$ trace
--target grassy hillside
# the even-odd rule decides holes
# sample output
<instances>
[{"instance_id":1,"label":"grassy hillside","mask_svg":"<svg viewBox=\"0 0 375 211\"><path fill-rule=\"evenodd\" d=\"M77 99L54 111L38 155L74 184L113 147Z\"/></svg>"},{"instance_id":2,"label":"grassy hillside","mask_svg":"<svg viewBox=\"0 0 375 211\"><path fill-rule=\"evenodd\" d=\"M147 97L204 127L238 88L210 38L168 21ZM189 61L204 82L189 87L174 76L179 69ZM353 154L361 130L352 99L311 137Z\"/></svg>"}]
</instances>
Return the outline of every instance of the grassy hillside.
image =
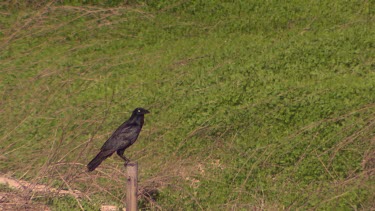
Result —
<instances>
[{"instance_id":1,"label":"grassy hillside","mask_svg":"<svg viewBox=\"0 0 375 211\"><path fill-rule=\"evenodd\" d=\"M9 176L64 189L78 189L86 196L79 201L72 198L46 197L34 198L56 209L96 209L102 204L123 204L125 196L123 162L116 155L107 160L93 173L85 173L85 166L117 126L127 119L135 107L141 106L151 110L138 142L125 152L128 157L139 163L140 172L141 206L145 208L173 210L324 209L373 209L375 197L374 171L375 163L375 50L374 5L372 1L311 1L294 0L287 4L280 1L208 1L131 1L126 5L114 1L71 1L63 3L46 2L31 6L14 1L0 3L0 89L1 93L0 116L2 123L0 130L0 172Z\"/></svg>"}]
</instances>

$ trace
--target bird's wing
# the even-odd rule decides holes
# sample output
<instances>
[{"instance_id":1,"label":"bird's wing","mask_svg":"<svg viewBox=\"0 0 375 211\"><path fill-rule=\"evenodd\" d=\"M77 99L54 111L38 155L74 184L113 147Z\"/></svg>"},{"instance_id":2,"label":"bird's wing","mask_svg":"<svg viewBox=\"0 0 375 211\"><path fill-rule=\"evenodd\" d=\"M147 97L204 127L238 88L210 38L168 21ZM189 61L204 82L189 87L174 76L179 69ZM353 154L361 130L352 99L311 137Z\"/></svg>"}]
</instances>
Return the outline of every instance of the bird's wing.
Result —
<instances>
[{"instance_id":1,"label":"bird's wing","mask_svg":"<svg viewBox=\"0 0 375 211\"><path fill-rule=\"evenodd\" d=\"M139 134L140 130L140 128L134 125L126 124L120 126L104 144L101 149L101 151L105 151L109 150L116 151L119 149L126 148L130 146L137 138Z\"/></svg>"}]
</instances>

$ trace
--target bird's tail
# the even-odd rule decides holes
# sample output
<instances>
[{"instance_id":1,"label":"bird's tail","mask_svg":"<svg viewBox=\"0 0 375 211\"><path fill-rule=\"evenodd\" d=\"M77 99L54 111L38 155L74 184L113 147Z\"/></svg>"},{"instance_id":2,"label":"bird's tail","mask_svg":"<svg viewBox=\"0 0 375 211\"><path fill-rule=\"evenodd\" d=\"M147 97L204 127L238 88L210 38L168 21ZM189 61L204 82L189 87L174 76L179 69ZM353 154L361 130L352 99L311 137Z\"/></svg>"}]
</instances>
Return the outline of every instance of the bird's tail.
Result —
<instances>
[{"instance_id":1,"label":"bird's tail","mask_svg":"<svg viewBox=\"0 0 375 211\"><path fill-rule=\"evenodd\" d=\"M108 157L112 155L107 153L106 153L102 151L99 153L98 153L94 159L90 161L88 165L87 166L89 172L90 172L96 169L102 162L103 161Z\"/></svg>"}]
</instances>

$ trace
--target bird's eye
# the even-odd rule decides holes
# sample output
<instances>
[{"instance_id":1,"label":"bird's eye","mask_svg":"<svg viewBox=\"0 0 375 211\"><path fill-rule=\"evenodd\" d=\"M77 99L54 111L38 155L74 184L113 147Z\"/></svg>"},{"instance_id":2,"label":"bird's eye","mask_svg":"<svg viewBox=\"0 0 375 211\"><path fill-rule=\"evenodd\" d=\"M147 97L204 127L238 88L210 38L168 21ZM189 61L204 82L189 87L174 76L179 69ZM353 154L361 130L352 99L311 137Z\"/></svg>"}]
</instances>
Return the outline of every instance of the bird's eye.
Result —
<instances>
[{"instance_id":1,"label":"bird's eye","mask_svg":"<svg viewBox=\"0 0 375 211\"><path fill-rule=\"evenodd\" d=\"M140 111L142 110L138 109L138 113L142 112Z\"/></svg>"}]
</instances>

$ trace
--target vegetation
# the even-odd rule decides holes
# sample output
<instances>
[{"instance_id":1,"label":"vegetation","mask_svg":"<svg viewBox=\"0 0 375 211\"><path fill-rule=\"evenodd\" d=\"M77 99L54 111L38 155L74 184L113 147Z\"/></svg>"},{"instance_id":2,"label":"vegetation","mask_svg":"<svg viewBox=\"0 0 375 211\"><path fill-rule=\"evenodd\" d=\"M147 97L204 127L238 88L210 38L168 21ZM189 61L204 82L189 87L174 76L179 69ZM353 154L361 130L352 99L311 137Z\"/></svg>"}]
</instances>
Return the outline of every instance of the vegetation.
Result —
<instances>
[{"instance_id":1,"label":"vegetation","mask_svg":"<svg viewBox=\"0 0 375 211\"><path fill-rule=\"evenodd\" d=\"M134 107L143 106L151 111L140 137L134 146L125 152L128 157L139 163L141 197L140 206L146 209L184 210L311 209L373 209L375 197L374 171L375 165L375 53L374 6L372 1L312 1L294 0L287 3L280 1L229 1L219 0L197 1L120 1L100 0L42 1L38 4L13 0L0 3L0 90L2 95L0 117L3 124L0 128L0 172L13 177L50 185L56 188L80 190L85 196L81 199L48 197L39 200L56 209L97 209L102 204L123 204L125 195L123 161L115 156L105 161L97 171L88 174L85 166L116 127L126 120Z\"/></svg>"}]
</instances>

